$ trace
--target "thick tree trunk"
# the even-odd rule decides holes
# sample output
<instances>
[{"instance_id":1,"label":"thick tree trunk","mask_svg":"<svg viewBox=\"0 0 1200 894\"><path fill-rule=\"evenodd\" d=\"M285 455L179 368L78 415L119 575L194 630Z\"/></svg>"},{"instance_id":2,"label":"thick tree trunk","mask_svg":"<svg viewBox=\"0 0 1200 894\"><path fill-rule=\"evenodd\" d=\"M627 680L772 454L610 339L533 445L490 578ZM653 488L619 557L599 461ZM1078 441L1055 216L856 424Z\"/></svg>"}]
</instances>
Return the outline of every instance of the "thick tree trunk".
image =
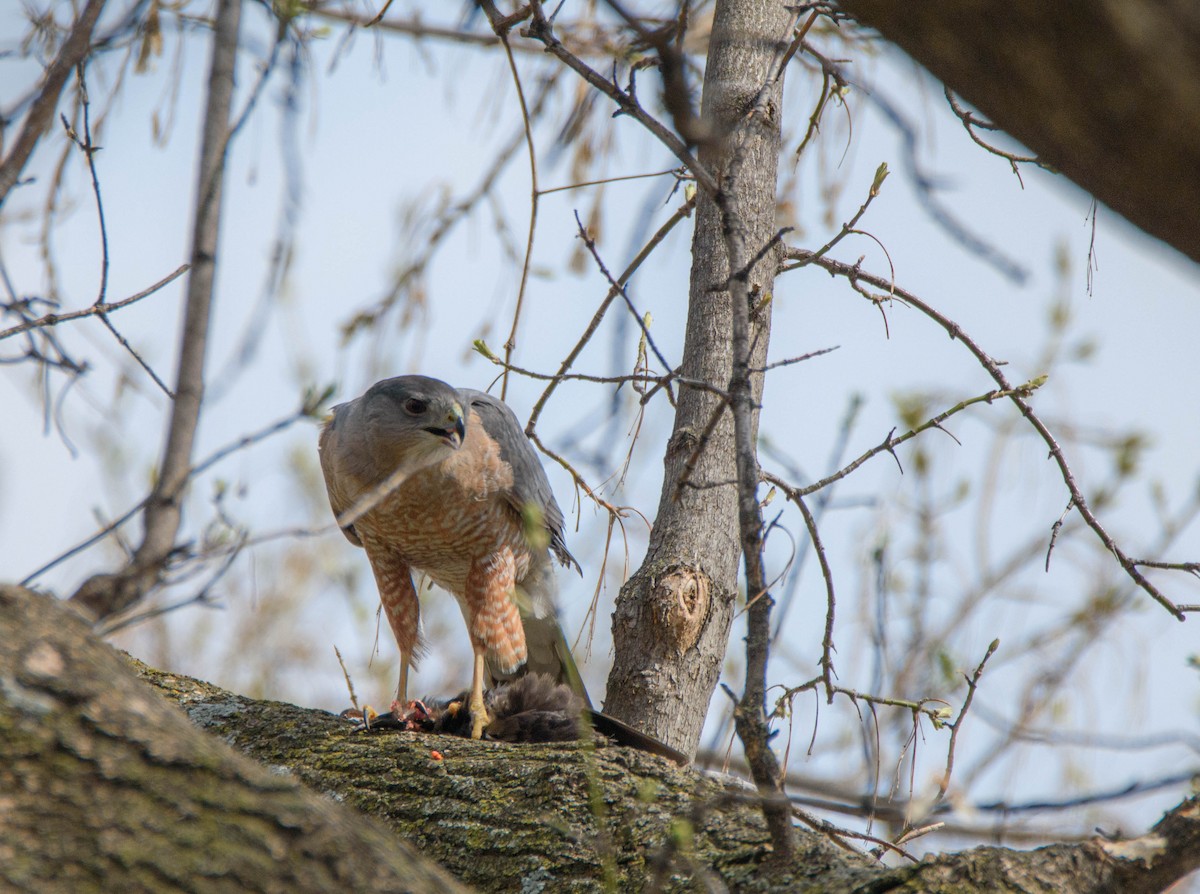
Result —
<instances>
[{"instance_id":1,"label":"thick tree trunk","mask_svg":"<svg viewBox=\"0 0 1200 894\"><path fill-rule=\"evenodd\" d=\"M450 892L463 889L449 876L374 821L301 787L293 778L254 763L193 726L184 715L135 678L126 659L96 639L80 617L52 598L0 585L0 891L137 892L208 891L274 892L377 891Z\"/></svg>"},{"instance_id":2,"label":"thick tree trunk","mask_svg":"<svg viewBox=\"0 0 1200 894\"><path fill-rule=\"evenodd\" d=\"M838 849L825 836L800 829L794 861L772 861L768 835L753 794L651 756L617 747L508 745L440 736L352 733L347 722L325 712L247 699L189 678L154 671L125 658L94 638L80 618L51 597L0 585L0 890L161 892L180 891L465 891L429 861L435 860L481 891L565 892L730 890L768 894L806 890L843 894L905 890L1092 892L1156 892L1200 865L1200 798L1185 802L1147 834L1129 841L1098 840L1025 852L983 847L895 869ZM167 697L167 701L135 678L135 671ZM261 764L231 750L230 742Z\"/></svg>"},{"instance_id":3,"label":"thick tree trunk","mask_svg":"<svg viewBox=\"0 0 1200 894\"><path fill-rule=\"evenodd\" d=\"M1055 168L1142 229L1200 262L1200 4L1192 0L958 0L952 3L899 3L894 0L840 0L839 5L906 51L943 82Z\"/></svg>"},{"instance_id":4,"label":"thick tree trunk","mask_svg":"<svg viewBox=\"0 0 1200 894\"><path fill-rule=\"evenodd\" d=\"M604 710L691 755L695 751L709 702L723 665L736 598L740 555L733 421L727 408L701 444L720 399L710 392L681 386L673 432L666 450L664 484L646 558L618 595L613 620L615 663L609 678ZM702 117L712 132L730 137L705 144L700 160L720 177L727 164L733 135L742 141L745 163L735 185L750 252L757 255L776 233L776 176L780 139L778 114L756 115L742 127L756 95L772 75L771 64L787 35L788 13L783 3L760 0L720 0L715 9L702 100ZM726 284L730 274L720 212L709 194L698 195L682 376L726 389L733 370L732 309ZM770 305L762 299L772 292L777 258L768 251L751 270L750 282L754 306L752 367L763 367L769 335ZM769 100L772 109L779 109L781 81ZM762 376L754 377L754 400L761 399ZM691 463L688 480L699 487L678 487Z\"/></svg>"}]
</instances>

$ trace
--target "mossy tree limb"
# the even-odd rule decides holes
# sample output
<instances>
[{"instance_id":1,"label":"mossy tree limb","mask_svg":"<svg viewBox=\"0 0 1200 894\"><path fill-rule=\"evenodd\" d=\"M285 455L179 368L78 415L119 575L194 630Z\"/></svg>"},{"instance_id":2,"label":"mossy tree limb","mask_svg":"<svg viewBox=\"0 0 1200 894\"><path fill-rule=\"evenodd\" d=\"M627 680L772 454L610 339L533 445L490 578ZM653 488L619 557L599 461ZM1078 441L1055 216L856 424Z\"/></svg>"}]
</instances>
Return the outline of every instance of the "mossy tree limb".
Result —
<instances>
[{"instance_id":1,"label":"mossy tree limb","mask_svg":"<svg viewBox=\"0 0 1200 894\"><path fill-rule=\"evenodd\" d=\"M248 699L190 678L155 671L129 660L94 638L81 618L53 598L10 586L0 591L0 889L51 891L465 891L432 862L483 891L679 891L692 890L866 892L909 891L1159 891L1200 864L1200 800L1186 801L1147 834L1130 841L1092 841L1022 852L990 846L891 869L834 847L825 837L800 829L796 859L785 866L773 861L760 810L748 793L646 754L617 747L509 745L412 734L357 734L329 712Z\"/></svg>"}]
</instances>

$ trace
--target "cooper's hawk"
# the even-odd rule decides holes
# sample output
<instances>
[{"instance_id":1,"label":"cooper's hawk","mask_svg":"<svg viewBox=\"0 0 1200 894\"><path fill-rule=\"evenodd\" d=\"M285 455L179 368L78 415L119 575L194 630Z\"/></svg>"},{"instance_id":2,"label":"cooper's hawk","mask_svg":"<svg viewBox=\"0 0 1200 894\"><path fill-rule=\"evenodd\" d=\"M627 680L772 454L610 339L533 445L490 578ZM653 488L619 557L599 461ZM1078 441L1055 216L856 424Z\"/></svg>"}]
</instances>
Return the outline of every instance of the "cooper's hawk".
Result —
<instances>
[{"instance_id":1,"label":"cooper's hawk","mask_svg":"<svg viewBox=\"0 0 1200 894\"><path fill-rule=\"evenodd\" d=\"M570 684L587 699L555 616L551 552L563 565L579 567L562 540L564 519L539 460L511 409L495 397L423 376L403 376L378 382L358 399L336 406L320 437L320 457L331 506L348 540L364 548L373 570L383 606L400 651L400 675L393 712L406 709L408 668L418 650L419 603L411 575L423 573L456 598L464 616L475 655L471 692L472 736L478 738L489 721L483 695L485 674L491 684L531 669Z\"/></svg>"}]
</instances>

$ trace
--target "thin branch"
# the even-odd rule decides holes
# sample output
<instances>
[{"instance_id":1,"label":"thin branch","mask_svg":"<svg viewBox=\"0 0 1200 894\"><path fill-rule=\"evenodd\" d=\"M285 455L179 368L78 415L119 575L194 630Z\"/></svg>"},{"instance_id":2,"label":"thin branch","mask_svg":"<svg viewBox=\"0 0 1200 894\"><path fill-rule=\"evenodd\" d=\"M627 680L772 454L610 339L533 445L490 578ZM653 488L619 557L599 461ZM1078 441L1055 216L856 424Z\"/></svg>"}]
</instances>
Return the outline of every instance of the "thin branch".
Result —
<instances>
[{"instance_id":1,"label":"thin branch","mask_svg":"<svg viewBox=\"0 0 1200 894\"><path fill-rule=\"evenodd\" d=\"M532 432L547 401L596 331L612 302L642 264L678 223L690 215L695 206L694 194L684 202L647 242L617 279L596 311L584 332L571 351L560 365L559 372L535 403L526 427L527 435Z\"/></svg>"},{"instance_id":2,"label":"thin branch","mask_svg":"<svg viewBox=\"0 0 1200 894\"><path fill-rule=\"evenodd\" d=\"M601 179L568 184L541 190L539 195L543 196L562 191L572 190L592 186L603 185L627 181L661 177L669 174L675 175L677 179L688 179L680 168L667 169L669 170L648 173L610 177Z\"/></svg>"},{"instance_id":3,"label":"thin branch","mask_svg":"<svg viewBox=\"0 0 1200 894\"><path fill-rule=\"evenodd\" d=\"M83 131L82 139L74 130L63 115L62 122L70 140L83 152L89 172L96 206L101 244L101 271L98 292L94 307L103 307L106 301L110 261L108 235L98 174L95 163L95 153L100 149L93 144L90 120L90 103L82 62L77 68L77 81L82 111ZM173 394L151 366L116 328L103 311L98 314L101 321L117 341L134 359L168 398L174 398Z\"/></svg>"},{"instance_id":4,"label":"thin branch","mask_svg":"<svg viewBox=\"0 0 1200 894\"><path fill-rule=\"evenodd\" d=\"M1132 564L1142 567L1153 568L1167 570L1174 570L1183 571L1200 577L1200 562L1189 562L1175 563L1158 561L1135 559L1131 559Z\"/></svg>"},{"instance_id":5,"label":"thin branch","mask_svg":"<svg viewBox=\"0 0 1200 894\"><path fill-rule=\"evenodd\" d=\"M972 141L989 153L995 155L1008 161L1022 188L1025 187L1017 164L1022 163L1031 164L1046 170L1052 169L1036 156L1024 156L1002 150L984 140L975 132L976 128L993 131L1000 130L997 126L976 116L973 112L963 107L957 100L948 86L944 86L944 95L954 114L958 117Z\"/></svg>"},{"instance_id":6,"label":"thin branch","mask_svg":"<svg viewBox=\"0 0 1200 894\"><path fill-rule=\"evenodd\" d=\"M902 709L916 715L925 716L938 727L945 726L947 714L944 700L931 697L915 700L870 694L846 687L834 685L832 689L833 694L843 696L856 703L860 701L873 706L884 706ZM815 690L824 684L824 677L818 676L796 686L783 688L783 694L776 699L776 713L780 713L784 704L800 693ZM940 705L943 707L931 707L931 705Z\"/></svg>"},{"instance_id":7,"label":"thin branch","mask_svg":"<svg viewBox=\"0 0 1200 894\"><path fill-rule=\"evenodd\" d=\"M1062 514L1053 524L1051 528L1051 532L1046 552L1044 571L1049 572L1051 556L1061 529L1067 517L1074 505L1073 500L1068 500L1067 505Z\"/></svg>"},{"instance_id":8,"label":"thin branch","mask_svg":"<svg viewBox=\"0 0 1200 894\"><path fill-rule=\"evenodd\" d=\"M626 511L624 507L618 507L604 499L590 486L579 472L564 457L547 447L535 433L529 433L528 437L543 454L557 463L571 475L576 486L582 488L589 498L612 515L621 516Z\"/></svg>"},{"instance_id":9,"label":"thin branch","mask_svg":"<svg viewBox=\"0 0 1200 894\"><path fill-rule=\"evenodd\" d=\"M844 223L839 233L814 252L799 254L794 265L785 269L792 269L812 263L826 254L849 234L858 232L856 228L858 221L863 217L873 200L879 195L882 184L889 172L886 163L881 163L876 170L872 185L865 200L857 211L848 222Z\"/></svg>"},{"instance_id":10,"label":"thin branch","mask_svg":"<svg viewBox=\"0 0 1200 894\"><path fill-rule=\"evenodd\" d=\"M638 323L642 336L664 369L673 369L674 367L664 356L658 348L649 332L648 326L645 320L633 304L624 287L615 280L600 256L594 240L588 232L576 211L575 213L578 233L595 262L598 268L610 285L610 290L615 290L624 300L631 314Z\"/></svg>"},{"instance_id":11,"label":"thin branch","mask_svg":"<svg viewBox=\"0 0 1200 894\"><path fill-rule=\"evenodd\" d=\"M863 282L894 294L941 326L951 338L963 344L1015 405L1046 444L1078 512L1133 582L1181 622L1186 614L1138 570L1139 563L1126 554L1099 521L1077 483L1063 451L1054 436L1034 411L1025 396L1012 386L996 361L991 357L956 323L913 294L880 277L862 271L858 264L851 265L821 257L812 262L832 275L844 277L853 284Z\"/></svg>"},{"instance_id":12,"label":"thin branch","mask_svg":"<svg viewBox=\"0 0 1200 894\"><path fill-rule=\"evenodd\" d=\"M934 799L935 804L942 801L947 793L954 765L955 748L962 723L971 705L980 679L987 662L999 647L999 639L995 639L991 643L971 677L965 677L968 687L967 695L956 719L950 724L951 734L948 746L946 767L939 785L938 791Z\"/></svg>"},{"instance_id":13,"label":"thin branch","mask_svg":"<svg viewBox=\"0 0 1200 894\"><path fill-rule=\"evenodd\" d=\"M804 500L799 494L789 496L801 510L816 555L818 559L826 586L827 608L822 643L822 654L820 665L826 690L827 702L832 703L835 673L831 654L835 651L833 640L833 631L835 618L836 600L832 571L820 537L816 521Z\"/></svg>"},{"instance_id":14,"label":"thin branch","mask_svg":"<svg viewBox=\"0 0 1200 894\"><path fill-rule=\"evenodd\" d=\"M190 264L183 264L165 277L142 291L119 301L102 304L95 304L79 310L63 313L50 313L4 330L0 330L0 340L32 330L52 327L62 323L97 315L110 313L135 303L151 295L165 287L190 269Z\"/></svg>"},{"instance_id":15,"label":"thin branch","mask_svg":"<svg viewBox=\"0 0 1200 894\"><path fill-rule=\"evenodd\" d=\"M695 177L698 184L710 195L715 195L719 188L716 177L692 155L686 144L672 131L644 110L632 94L621 90L616 84L601 75L572 53L555 36L553 26L547 18L539 0L531 0L532 20L523 33L544 44L548 52L574 71L593 87L613 101L622 113L636 120L669 149Z\"/></svg>"},{"instance_id":16,"label":"thin branch","mask_svg":"<svg viewBox=\"0 0 1200 894\"><path fill-rule=\"evenodd\" d=\"M520 106L530 168L530 214L526 247L519 286L509 336L505 343L505 363L511 362L528 280L538 213L540 193L536 152L533 139L531 118L520 76L508 38L509 29L526 16L520 15L508 18L502 17L491 0L479 0L479 4L486 14L493 29L503 45ZM506 368L502 381L500 398L505 399L508 383L508 372Z\"/></svg>"},{"instance_id":17,"label":"thin branch","mask_svg":"<svg viewBox=\"0 0 1200 894\"><path fill-rule=\"evenodd\" d=\"M188 481L192 480L232 454L248 448L285 429L301 419L314 417L318 404L329 398L327 392L307 394L300 408L293 413L231 443L219 449L188 470ZM40 576L68 559L90 547L118 529L146 507L152 496L148 496L140 502L87 538L33 571L20 582L22 586L28 586ZM265 539L276 539L280 536L312 536L311 532L289 528L283 535L266 535L248 540L246 545L255 545Z\"/></svg>"},{"instance_id":18,"label":"thin branch","mask_svg":"<svg viewBox=\"0 0 1200 894\"><path fill-rule=\"evenodd\" d=\"M878 445L870 449L837 471L814 483L801 488L795 488L795 493L801 497L810 495L844 478L873 457L885 452L895 457L895 448L907 441L930 429L939 429L951 437L954 437L941 426L950 417L978 403L991 403L998 399L1019 395L1029 395L1044 383L1045 377L1039 377L1012 390L994 390L960 402L904 434L897 436L892 432ZM790 493L792 487L773 478L773 482L781 484Z\"/></svg>"}]
</instances>

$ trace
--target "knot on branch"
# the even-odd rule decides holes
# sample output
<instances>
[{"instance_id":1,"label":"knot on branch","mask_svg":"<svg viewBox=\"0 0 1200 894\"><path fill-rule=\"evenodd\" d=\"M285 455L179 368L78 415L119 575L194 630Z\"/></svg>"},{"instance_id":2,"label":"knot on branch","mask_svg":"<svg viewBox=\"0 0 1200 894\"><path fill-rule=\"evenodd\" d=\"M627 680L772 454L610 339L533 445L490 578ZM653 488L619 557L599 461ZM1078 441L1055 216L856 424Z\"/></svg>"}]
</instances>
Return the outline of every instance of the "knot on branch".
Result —
<instances>
[{"instance_id":1,"label":"knot on branch","mask_svg":"<svg viewBox=\"0 0 1200 894\"><path fill-rule=\"evenodd\" d=\"M684 566L672 566L665 574L654 581L650 596L650 610L656 626L662 633L658 640L664 649L681 655L696 644L711 604L711 580L701 569Z\"/></svg>"}]
</instances>

